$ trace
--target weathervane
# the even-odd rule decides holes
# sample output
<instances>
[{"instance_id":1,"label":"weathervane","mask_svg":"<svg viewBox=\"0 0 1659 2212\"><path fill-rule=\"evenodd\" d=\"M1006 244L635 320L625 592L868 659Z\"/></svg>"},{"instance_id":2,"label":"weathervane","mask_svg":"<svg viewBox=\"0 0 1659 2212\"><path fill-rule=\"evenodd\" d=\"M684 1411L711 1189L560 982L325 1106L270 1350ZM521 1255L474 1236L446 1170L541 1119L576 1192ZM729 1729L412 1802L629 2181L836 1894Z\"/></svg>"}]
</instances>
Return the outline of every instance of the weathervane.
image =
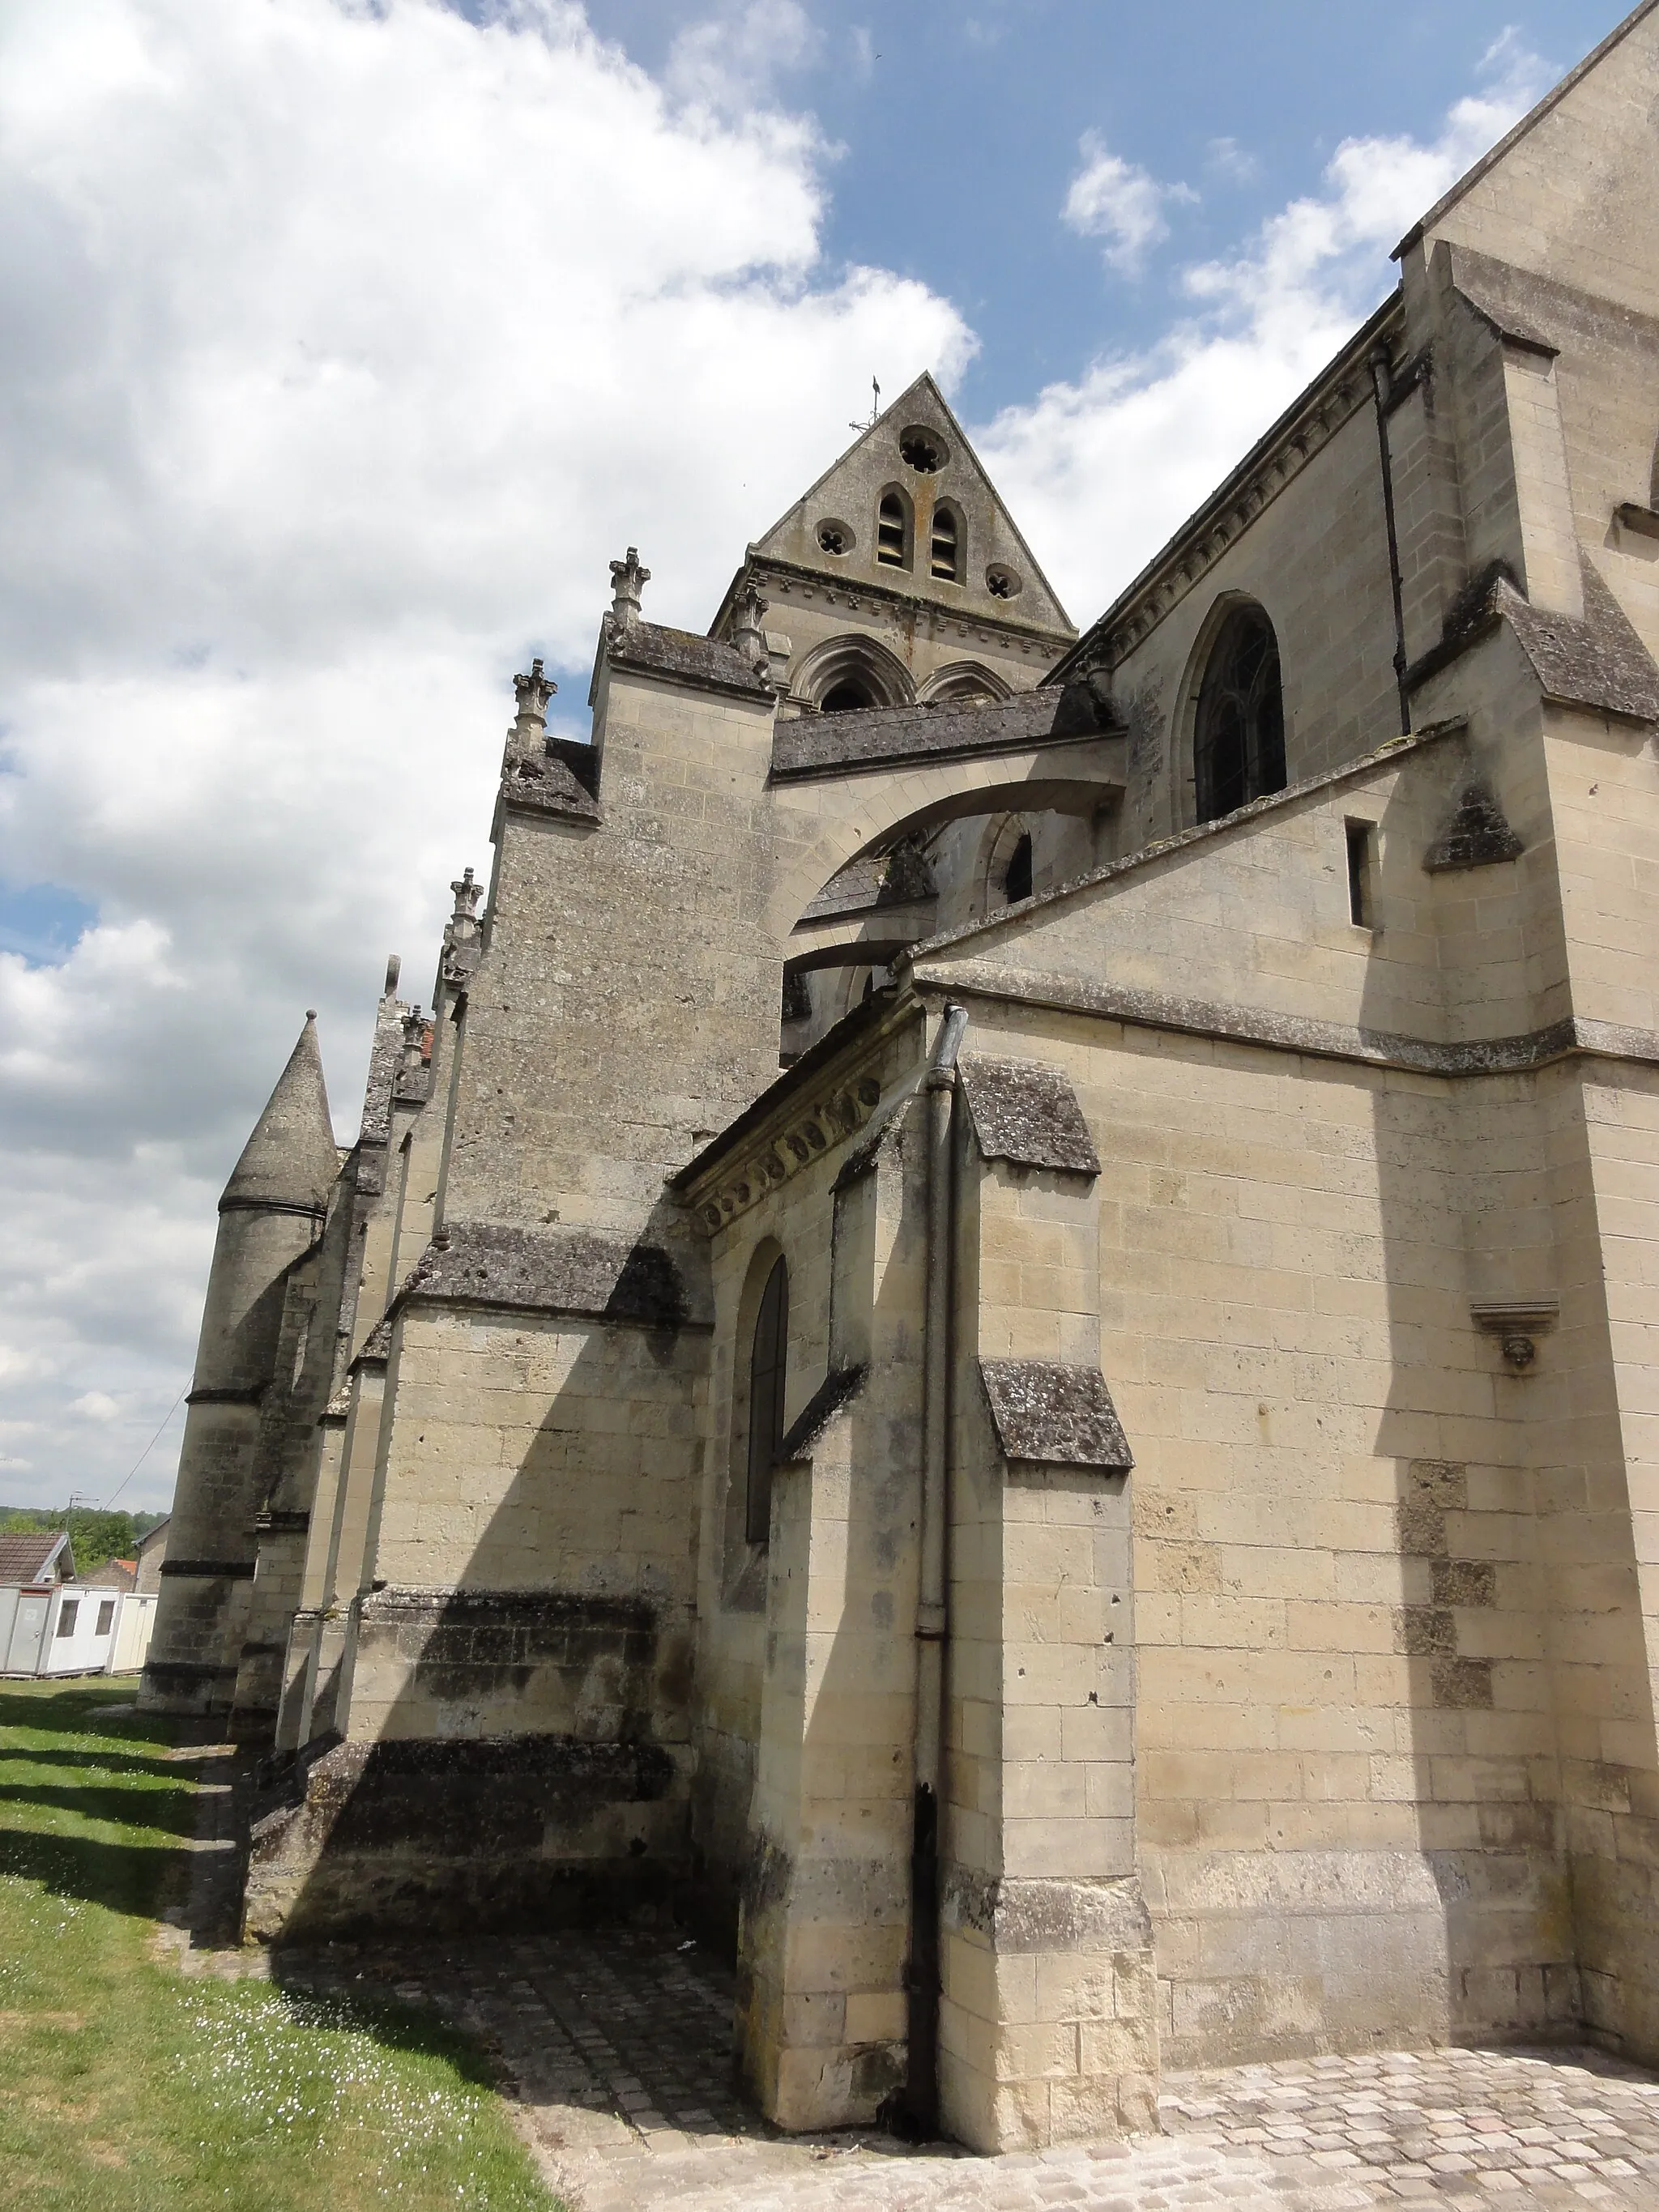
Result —
<instances>
[{"instance_id":1,"label":"weathervane","mask_svg":"<svg viewBox=\"0 0 1659 2212\"><path fill-rule=\"evenodd\" d=\"M873 428L880 415L880 386L878 380L872 376L872 412L868 422L854 420L849 423L850 427L859 431L863 432Z\"/></svg>"}]
</instances>

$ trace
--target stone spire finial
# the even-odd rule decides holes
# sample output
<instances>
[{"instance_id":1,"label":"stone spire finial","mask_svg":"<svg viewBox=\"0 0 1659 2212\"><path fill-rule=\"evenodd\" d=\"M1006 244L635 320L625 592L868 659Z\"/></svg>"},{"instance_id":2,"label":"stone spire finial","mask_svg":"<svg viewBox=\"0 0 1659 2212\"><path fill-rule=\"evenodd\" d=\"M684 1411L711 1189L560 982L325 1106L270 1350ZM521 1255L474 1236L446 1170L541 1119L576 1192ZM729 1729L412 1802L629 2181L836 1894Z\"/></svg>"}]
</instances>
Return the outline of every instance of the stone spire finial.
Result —
<instances>
[{"instance_id":1,"label":"stone spire finial","mask_svg":"<svg viewBox=\"0 0 1659 2212\"><path fill-rule=\"evenodd\" d=\"M402 1025L404 1036L403 1063L404 1073L418 1073L430 1056L433 1019L417 1004L404 1018Z\"/></svg>"},{"instance_id":2,"label":"stone spire finial","mask_svg":"<svg viewBox=\"0 0 1659 2212\"><path fill-rule=\"evenodd\" d=\"M516 674L514 679L516 702L515 736L528 738L544 729L547 704L556 691L556 684L544 676L543 659L537 657L532 661L530 674Z\"/></svg>"},{"instance_id":3,"label":"stone spire finial","mask_svg":"<svg viewBox=\"0 0 1659 2212\"><path fill-rule=\"evenodd\" d=\"M461 878L451 883L454 902L452 916L445 929L441 971L443 981L455 988L463 988L475 968L481 951L480 927L476 909L484 887L475 880L473 868L467 866Z\"/></svg>"},{"instance_id":4,"label":"stone spire finial","mask_svg":"<svg viewBox=\"0 0 1659 2212\"><path fill-rule=\"evenodd\" d=\"M240 1208L323 1212L339 1170L314 1020L309 1012L299 1039L239 1159L220 1201L221 1211Z\"/></svg>"},{"instance_id":5,"label":"stone spire finial","mask_svg":"<svg viewBox=\"0 0 1659 2212\"><path fill-rule=\"evenodd\" d=\"M452 920L458 922L475 921L477 906L483 888L475 881L473 869L469 866L465 868L462 878L452 882L450 887L455 899Z\"/></svg>"},{"instance_id":6,"label":"stone spire finial","mask_svg":"<svg viewBox=\"0 0 1659 2212\"><path fill-rule=\"evenodd\" d=\"M758 670L766 671L769 659L763 617L770 605L761 593L752 576L747 578L734 605L731 640L733 648Z\"/></svg>"},{"instance_id":7,"label":"stone spire finial","mask_svg":"<svg viewBox=\"0 0 1659 2212\"><path fill-rule=\"evenodd\" d=\"M626 629L640 619L642 587L650 580L651 572L641 565L636 547L629 546L624 561L611 561L609 565L613 582L612 618L616 624Z\"/></svg>"}]
</instances>

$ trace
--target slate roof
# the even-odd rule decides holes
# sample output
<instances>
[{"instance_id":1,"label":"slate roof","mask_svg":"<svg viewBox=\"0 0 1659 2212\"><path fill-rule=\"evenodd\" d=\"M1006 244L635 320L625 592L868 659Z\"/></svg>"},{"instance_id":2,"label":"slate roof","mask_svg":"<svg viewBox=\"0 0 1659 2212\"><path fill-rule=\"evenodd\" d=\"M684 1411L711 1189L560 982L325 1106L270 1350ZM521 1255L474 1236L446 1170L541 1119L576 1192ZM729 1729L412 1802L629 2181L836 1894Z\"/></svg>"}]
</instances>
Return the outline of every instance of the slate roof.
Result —
<instances>
[{"instance_id":1,"label":"slate roof","mask_svg":"<svg viewBox=\"0 0 1659 2212\"><path fill-rule=\"evenodd\" d=\"M60 1564L64 1578L73 1576L72 1555L67 1550L69 1540L65 1531L30 1531L0 1534L0 1587L41 1581L46 1576L61 1548L65 1553Z\"/></svg>"},{"instance_id":2,"label":"slate roof","mask_svg":"<svg viewBox=\"0 0 1659 2212\"><path fill-rule=\"evenodd\" d=\"M1028 749L1036 743L1086 739L1116 732L1085 685L1046 686L1000 702L977 703L952 701L810 715L779 724L775 735L771 774L775 780L829 775L896 762Z\"/></svg>"}]
</instances>

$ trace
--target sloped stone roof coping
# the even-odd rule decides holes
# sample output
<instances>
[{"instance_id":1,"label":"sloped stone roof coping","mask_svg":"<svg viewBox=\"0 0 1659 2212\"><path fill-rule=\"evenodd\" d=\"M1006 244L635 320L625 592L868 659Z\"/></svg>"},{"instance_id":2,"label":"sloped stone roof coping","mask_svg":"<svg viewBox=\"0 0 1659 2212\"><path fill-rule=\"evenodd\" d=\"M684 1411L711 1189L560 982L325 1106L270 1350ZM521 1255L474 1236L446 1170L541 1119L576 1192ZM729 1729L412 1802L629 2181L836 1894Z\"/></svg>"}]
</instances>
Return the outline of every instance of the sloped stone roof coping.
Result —
<instances>
[{"instance_id":1,"label":"sloped stone roof coping","mask_svg":"<svg viewBox=\"0 0 1659 2212\"><path fill-rule=\"evenodd\" d=\"M1027 750L1036 743L1083 742L1122 732L1103 715L1085 685L1039 688L1001 702L978 704L951 701L805 716L779 723L775 732L771 773L774 780L824 775L903 760L951 757L987 752Z\"/></svg>"},{"instance_id":2,"label":"sloped stone roof coping","mask_svg":"<svg viewBox=\"0 0 1659 2212\"><path fill-rule=\"evenodd\" d=\"M1424 856L1424 871L1432 873L1470 869L1514 860L1525 849L1489 787L1477 777L1465 785L1449 817Z\"/></svg>"},{"instance_id":3,"label":"sloped stone roof coping","mask_svg":"<svg viewBox=\"0 0 1659 2212\"><path fill-rule=\"evenodd\" d=\"M987 1160L1001 1159L1017 1164L1093 1176L1100 1173L1100 1161L1073 1086L1062 1070L1042 1062L963 1054L958 1060L958 1070L981 1152Z\"/></svg>"},{"instance_id":4,"label":"sloped stone roof coping","mask_svg":"<svg viewBox=\"0 0 1659 2212\"><path fill-rule=\"evenodd\" d=\"M1024 1359L980 1360L980 1370L1003 1456L1010 1462L1093 1468L1104 1473L1127 1473L1134 1461L1103 1376L1094 1368Z\"/></svg>"},{"instance_id":5,"label":"sloped stone roof coping","mask_svg":"<svg viewBox=\"0 0 1659 2212\"><path fill-rule=\"evenodd\" d=\"M662 1245L575 1229L526 1227L488 1222L460 1221L449 1224L426 1251L398 1293L392 1310L414 1299L575 1316L659 1328L709 1326L691 1313L684 1279L676 1261Z\"/></svg>"},{"instance_id":6,"label":"sloped stone roof coping","mask_svg":"<svg viewBox=\"0 0 1659 2212\"><path fill-rule=\"evenodd\" d=\"M1585 613L1583 621L1534 607L1505 579L1499 578L1494 592L1497 607L1514 631L1547 696L1559 703L1584 706L1639 721L1659 721L1659 669L1595 566L1581 553Z\"/></svg>"},{"instance_id":7,"label":"sloped stone roof coping","mask_svg":"<svg viewBox=\"0 0 1659 2212\"><path fill-rule=\"evenodd\" d=\"M515 810L540 812L587 823L598 823L601 813L596 799L566 759L550 748L542 757L523 756L513 758L504 769L499 787L502 805Z\"/></svg>"},{"instance_id":8,"label":"sloped stone roof coping","mask_svg":"<svg viewBox=\"0 0 1659 2212\"><path fill-rule=\"evenodd\" d=\"M784 1437L778 1449L777 1463L785 1465L805 1459L834 1417L860 1395L868 1378L868 1364L831 1370Z\"/></svg>"},{"instance_id":9,"label":"sloped stone roof coping","mask_svg":"<svg viewBox=\"0 0 1659 2212\"><path fill-rule=\"evenodd\" d=\"M910 945L895 957L895 969L912 968L932 955L981 935L988 935L1038 908L1054 906L1079 892L1128 874L1160 859L1229 833L1243 823L1364 775L1468 729L1467 717L1458 714L1408 735L1392 738L1369 754L1287 786L1284 790L1257 799L1228 814L1146 844L1137 850L982 919L963 924Z\"/></svg>"},{"instance_id":10,"label":"sloped stone roof coping","mask_svg":"<svg viewBox=\"0 0 1659 2212\"><path fill-rule=\"evenodd\" d=\"M1659 0L1643 0L1639 4L1449 189L1430 210L1410 228L1393 252L1392 258L1399 259L1431 229L1526 136L1650 14Z\"/></svg>"},{"instance_id":11,"label":"sloped stone roof coping","mask_svg":"<svg viewBox=\"0 0 1659 2212\"><path fill-rule=\"evenodd\" d=\"M605 650L612 666L659 675L685 684L743 694L760 700L771 698L769 679L732 647L708 637L640 620L625 626L613 623L608 627Z\"/></svg>"}]
</instances>

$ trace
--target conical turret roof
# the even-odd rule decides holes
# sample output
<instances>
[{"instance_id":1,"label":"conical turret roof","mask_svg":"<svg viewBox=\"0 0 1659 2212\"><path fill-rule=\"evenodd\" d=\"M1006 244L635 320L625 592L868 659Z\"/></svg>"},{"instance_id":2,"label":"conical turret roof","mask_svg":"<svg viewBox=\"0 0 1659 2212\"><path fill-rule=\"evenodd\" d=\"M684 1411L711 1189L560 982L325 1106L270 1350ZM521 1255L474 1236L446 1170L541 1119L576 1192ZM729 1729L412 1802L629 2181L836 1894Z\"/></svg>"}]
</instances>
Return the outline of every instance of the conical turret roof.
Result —
<instances>
[{"instance_id":1,"label":"conical turret roof","mask_svg":"<svg viewBox=\"0 0 1659 2212\"><path fill-rule=\"evenodd\" d=\"M334 1140L314 1018L309 1012L298 1041L238 1161L222 1198L221 1206L322 1208L338 1172L339 1157Z\"/></svg>"}]
</instances>

